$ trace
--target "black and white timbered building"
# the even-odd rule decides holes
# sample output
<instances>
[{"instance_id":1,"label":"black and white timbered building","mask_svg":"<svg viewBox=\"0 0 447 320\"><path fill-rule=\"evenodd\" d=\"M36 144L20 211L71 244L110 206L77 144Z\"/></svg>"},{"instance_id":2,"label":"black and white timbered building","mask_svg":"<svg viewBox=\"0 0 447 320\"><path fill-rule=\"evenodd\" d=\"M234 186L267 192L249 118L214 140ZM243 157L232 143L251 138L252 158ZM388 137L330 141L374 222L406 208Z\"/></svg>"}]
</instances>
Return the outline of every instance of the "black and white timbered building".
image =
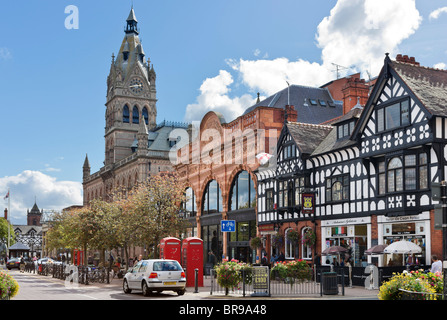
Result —
<instances>
[{"instance_id":1,"label":"black and white timbered building","mask_svg":"<svg viewBox=\"0 0 447 320\"><path fill-rule=\"evenodd\" d=\"M320 253L329 246L336 245L347 247L350 251L351 265L364 266L372 261L363 252L373 245L386 244L403 239L411 241L421 246L423 253L412 257L412 263L430 264L430 255L435 254L442 255L442 234L434 228L434 205L439 202L432 200L431 184L445 180L447 167L447 71L423 67L412 58L399 55L394 62L386 55L383 67L365 106L358 104L343 116L332 122L331 126L288 123L284 126L278 141L276 159L276 170L261 170L257 171L258 183L258 223L260 232L268 241L277 232L285 238L283 248L286 258L313 259L311 249L302 245L294 248L286 240L288 230L295 230L302 234L310 227L317 233L316 252ZM311 216L302 213L301 192L315 191L315 213ZM406 264L403 255L382 255L378 260L379 266Z\"/></svg>"}]
</instances>

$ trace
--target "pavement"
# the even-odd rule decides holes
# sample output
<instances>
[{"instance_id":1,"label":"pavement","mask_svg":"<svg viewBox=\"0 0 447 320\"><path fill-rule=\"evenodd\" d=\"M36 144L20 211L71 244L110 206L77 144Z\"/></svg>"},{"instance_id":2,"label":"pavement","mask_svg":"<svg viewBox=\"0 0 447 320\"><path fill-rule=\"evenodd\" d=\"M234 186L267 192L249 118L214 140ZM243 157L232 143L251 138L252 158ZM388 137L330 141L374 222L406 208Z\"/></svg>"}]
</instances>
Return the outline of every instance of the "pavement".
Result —
<instances>
[{"instance_id":1,"label":"pavement","mask_svg":"<svg viewBox=\"0 0 447 320\"><path fill-rule=\"evenodd\" d=\"M344 288L344 296L343 294L341 286L339 286L337 295L326 295L320 296L320 294L306 294L291 296L252 297L248 294L244 298L242 294L231 292L226 296L222 293L218 292L211 293L211 277L207 276L204 276L203 287L199 287L197 294L194 287L187 287L187 295L193 295L195 299L218 299L241 300L378 300L378 296L379 290L370 290L363 287L355 286ZM122 279L114 278L108 283L91 283L88 285L81 285L92 289L95 287L105 289L122 290ZM47 280L63 283L63 281L49 276L44 276L32 273L25 273L28 275L39 277L43 277ZM5 269L4 265L0 265L0 270Z\"/></svg>"}]
</instances>

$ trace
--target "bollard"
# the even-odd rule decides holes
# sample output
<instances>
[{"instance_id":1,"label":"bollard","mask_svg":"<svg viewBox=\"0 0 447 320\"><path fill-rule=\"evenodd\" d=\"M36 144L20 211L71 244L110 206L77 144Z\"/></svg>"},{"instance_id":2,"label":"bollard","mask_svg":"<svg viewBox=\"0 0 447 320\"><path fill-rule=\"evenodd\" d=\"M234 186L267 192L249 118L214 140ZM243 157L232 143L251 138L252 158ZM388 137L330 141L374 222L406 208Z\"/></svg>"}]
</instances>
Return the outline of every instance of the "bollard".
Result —
<instances>
[{"instance_id":1,"label":"bollard","mask_svg":"<svg viewBox=\"0 0 447 320\"><path fill-rule=\"evenodd\" d=\"M198 293L199 292L198 289L198 273L199 271L197 267L194 271L195 271L195 289L194 293Z\"/></svg>"}]
</instances>

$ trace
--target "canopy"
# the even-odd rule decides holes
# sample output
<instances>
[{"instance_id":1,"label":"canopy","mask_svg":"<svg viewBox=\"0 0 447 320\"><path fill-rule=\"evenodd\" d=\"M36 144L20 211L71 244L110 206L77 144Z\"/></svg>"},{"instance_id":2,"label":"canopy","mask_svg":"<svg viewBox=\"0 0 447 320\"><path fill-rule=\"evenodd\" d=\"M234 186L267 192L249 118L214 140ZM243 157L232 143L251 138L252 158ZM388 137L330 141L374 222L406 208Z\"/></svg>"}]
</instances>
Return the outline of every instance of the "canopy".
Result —
<instances>
[{"instance_id":1,"label":"canopy","mask_svg":"<svg viewBox=\"0 0 447 320\"><path fill-rule=\"evenodd\" d=\"M391 254L391 253L400 254L408 254L421 253L422 251L421 247L417 245L412 242L404 240L400 240L402 241L398 241L394 242L388 246L384 249L384 253Z\"/></svg>"}]
</instances>

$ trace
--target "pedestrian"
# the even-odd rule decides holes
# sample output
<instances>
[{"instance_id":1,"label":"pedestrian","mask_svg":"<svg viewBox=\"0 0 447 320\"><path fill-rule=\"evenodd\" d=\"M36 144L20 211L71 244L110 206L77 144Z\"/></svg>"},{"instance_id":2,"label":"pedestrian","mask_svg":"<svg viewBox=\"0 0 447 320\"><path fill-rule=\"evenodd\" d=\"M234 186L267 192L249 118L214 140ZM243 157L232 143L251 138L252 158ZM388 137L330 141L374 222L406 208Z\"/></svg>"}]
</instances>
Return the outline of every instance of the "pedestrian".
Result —
<instances>
[{"instance_id":1,"label":"pedestrian","mask_svg":"<svg viewBox=\"0 0 447 320\"><path fill-rule=\"evenodd\" d=\"M25 261L22 255L20 258L20 272L23 273L25 269Z\"/></svg>"},{"instance_id":2,"label":"pedestrian","mask_svg":"<svg viewBox=\"0 0 447 320\"><path fill-rule=\"evenodd\" d=\"M277 259L277 261L281 262L285 261L285 256L283 252L281 251Z\"/></svg>"},{"instance_id":3,"label":"pedestrian","mask_svg":"<svg viewBox=\"0 0 447 320\"><path fill-rule=\"evenodd\" d=\"M438 259L437 255L432 255L432 263L431 267L430 272L434 273L439 272L441 273L442 271L442 262L439 260Z\"/></svg>"}]
</instances>

